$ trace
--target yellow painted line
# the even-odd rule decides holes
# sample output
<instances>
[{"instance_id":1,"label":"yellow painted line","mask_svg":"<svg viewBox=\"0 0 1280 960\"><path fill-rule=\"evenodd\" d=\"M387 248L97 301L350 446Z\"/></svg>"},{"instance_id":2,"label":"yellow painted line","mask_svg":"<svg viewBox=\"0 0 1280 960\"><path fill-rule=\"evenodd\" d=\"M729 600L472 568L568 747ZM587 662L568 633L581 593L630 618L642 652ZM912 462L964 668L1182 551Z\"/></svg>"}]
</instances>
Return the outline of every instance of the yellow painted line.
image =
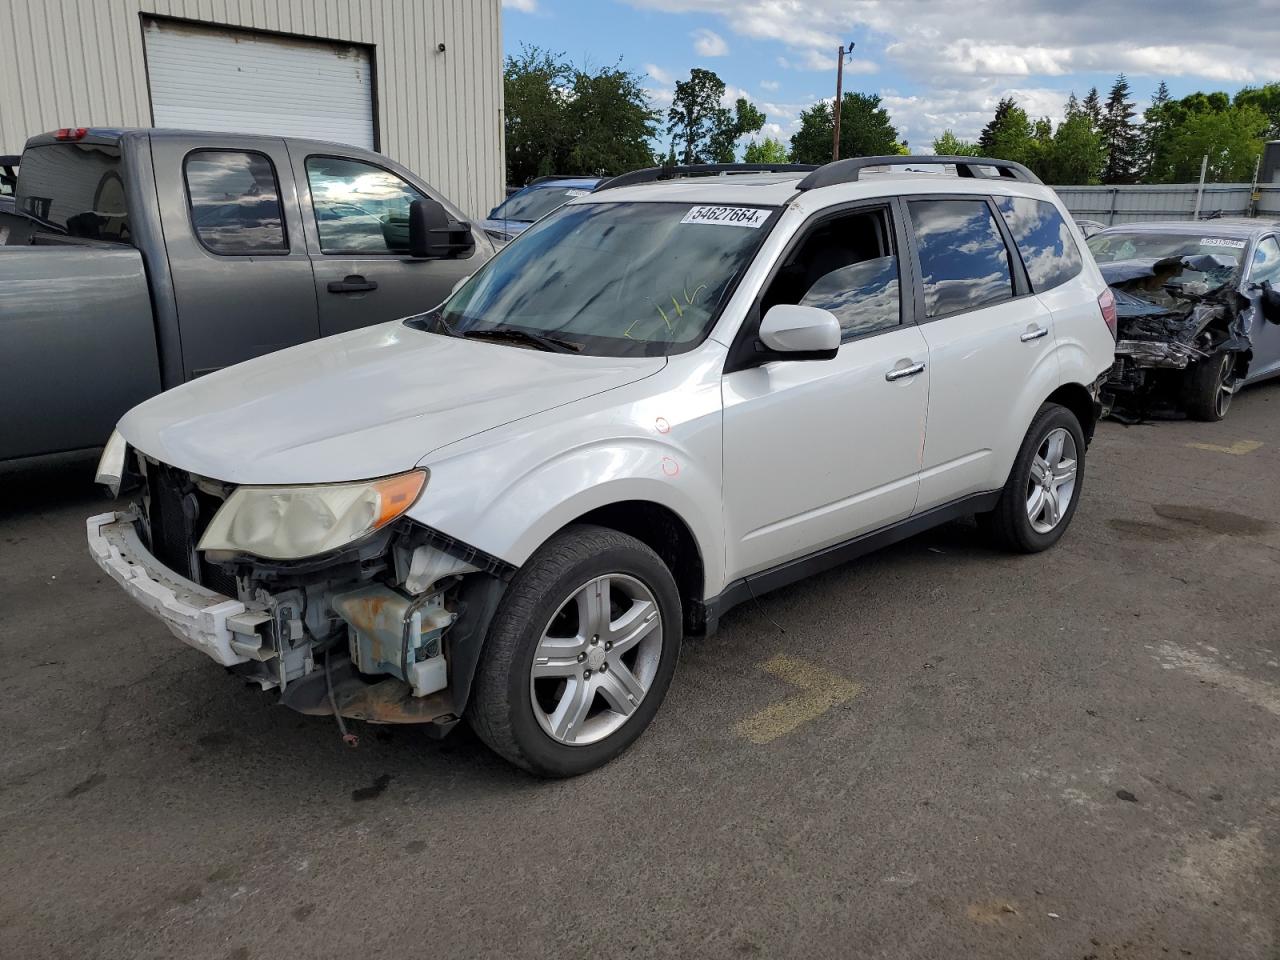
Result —
<instances>
[{"instance_id":1,"label":"yellow painted line","mask_svg":"<svg viewBox=\"0 0 1280 960\"><path fill-rule=\"evenodd\" d=\"M1262 442L1254 440L1239 440L1229 446L1224 445L1197 443L1186 443L1188 448L1233 455L1245 455L1253 452L1264 446Z\"/></svg>"},{"instance_id":2,"label":"yellow painted line","mask_svg":"<svg viewBox=\"0 0 1280 960\"><path fill-rule=\"evenodd\" d=\"M852 700L862 689L860 685L820 667L784 654L778 654L764 664L763 669L783 681L800 689L801 693L774 704L739 722L734 729L741 735L754 744L765 744L794 731L803 724L817 718L834 706Z\"/></svg>"}]
</instances>

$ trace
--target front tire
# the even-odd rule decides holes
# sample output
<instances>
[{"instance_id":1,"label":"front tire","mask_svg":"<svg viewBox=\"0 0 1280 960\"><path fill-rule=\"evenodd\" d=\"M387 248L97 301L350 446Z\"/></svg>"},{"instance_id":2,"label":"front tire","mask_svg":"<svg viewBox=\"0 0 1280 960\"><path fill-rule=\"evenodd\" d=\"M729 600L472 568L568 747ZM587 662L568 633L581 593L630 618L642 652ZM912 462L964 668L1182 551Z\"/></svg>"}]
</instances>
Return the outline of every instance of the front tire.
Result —
<instances>
[{"instance_id":1,"label":"front tire","mask_svg":"<svg viewBox=\"0 0 1280 960\"><path fill-rule=\"evenodd\" d=\"M1005 486L994 510L977 518L999 546L1015 552L1032 553L1046 550L1060 539L1070 524L1082 493L1086 446L1080 422L1072 411L1058 404L1046 403L1039 410L1025 436Z\"/></svg>"},{"instance_id":2,"label":"front tire","mask_svg":"<svg viewBox=\"0 0 1280 960\"><path fill-rule=\"evenodd\" d=\"M1183 375L1183 403L1188 415L1194 419L1209 422L1221 421L1225 416L1238 386L1238 378L1236 374L1236 354L1230 351L1192 364Z\"/></svg>"},{"instance_id":3,"label":"front tire","mask_svg":"<svg viewBox=\"0 0 1280 960\"><path fill-rule=\"evenodd\" d=\"M554 536L516 573L496 613L477 670L466 719L485 744L509 761L541 777L567 777L585 773L605 764L635 742L653 718L669 687L678 657L683 623L679 593L671 573L654 551L631 536L599 526L575 525Z\"/></svg>"}]
</instances>

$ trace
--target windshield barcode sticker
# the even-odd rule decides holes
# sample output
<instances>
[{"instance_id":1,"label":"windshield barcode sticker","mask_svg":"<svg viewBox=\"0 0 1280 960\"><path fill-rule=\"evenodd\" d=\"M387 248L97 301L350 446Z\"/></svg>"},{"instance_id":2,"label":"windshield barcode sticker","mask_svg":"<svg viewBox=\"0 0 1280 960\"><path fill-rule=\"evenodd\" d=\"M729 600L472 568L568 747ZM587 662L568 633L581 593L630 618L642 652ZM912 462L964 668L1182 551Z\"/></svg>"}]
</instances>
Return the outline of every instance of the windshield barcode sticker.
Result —
<instances>
[{"instance_id":1,"label":"windshield barcode sticker","mask_svg":"<svg viewBox=\"0 0 1280 960\"><path fill-rule=\"evenodd\" d=\"M1214 246L1231 248L1236 249L1244 249L1246 245L1246 241L1223 238L1202 238L1199 242L1201 246Z\"/></svg>"},{"instance_id":2,"label":"windshield barcode sticker","mask_svg":"<svg viewBox=\"0 0 1280 960\"><path fill-rule=\"evenodd\" d=\"M758 229L768 219L769 211L764 209L720 206L694 206L684 217L680 223L690 223L728 225Z\"/></svg>"}]
</instances>

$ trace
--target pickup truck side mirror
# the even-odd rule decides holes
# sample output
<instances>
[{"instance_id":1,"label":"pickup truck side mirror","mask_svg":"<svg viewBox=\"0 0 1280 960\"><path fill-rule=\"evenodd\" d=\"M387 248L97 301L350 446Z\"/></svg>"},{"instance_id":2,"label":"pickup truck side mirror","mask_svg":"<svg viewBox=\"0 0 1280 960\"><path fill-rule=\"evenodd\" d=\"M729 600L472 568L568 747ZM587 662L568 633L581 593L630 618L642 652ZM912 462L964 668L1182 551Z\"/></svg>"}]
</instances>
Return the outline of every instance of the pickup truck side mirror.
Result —
<instances>
[{"instance_id":1,"label":"pickup truck side mirror","mask_svg":"<svg viewBox=\"0 0 1280 960\"><path fill-rule=\"evenodd\" d=\"M416 259L451 259L465 256L474 249L475 241L469 224L453 220L439 201L430 198L411 201L409 213L409 255Z\"/></svg>"},{"instance_id":2,"label":"pickup truck side mirror","mask_svg":"<svg viewBox=\"0 0 1280 960\"><path fill-rule=\"evenodd\" d=\"M815 307L790 304L777 304L769 309L760 323L758 338L765 351L775 355L768 359L824 360L836 357L841 341L841 329L838 319L829 311Z\"/></svg>"}]
</instances>

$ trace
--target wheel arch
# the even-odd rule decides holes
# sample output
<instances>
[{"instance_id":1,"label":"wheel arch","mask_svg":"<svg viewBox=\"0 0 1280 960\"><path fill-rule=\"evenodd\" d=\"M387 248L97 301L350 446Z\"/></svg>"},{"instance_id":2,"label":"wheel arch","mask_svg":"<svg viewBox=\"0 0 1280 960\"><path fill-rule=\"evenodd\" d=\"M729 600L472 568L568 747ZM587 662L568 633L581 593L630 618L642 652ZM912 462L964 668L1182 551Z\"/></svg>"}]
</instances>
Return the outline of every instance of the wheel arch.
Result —
<instances>
[{"instance_id":1,"label":"wheel arch","mask_svg":"<svg viewBox=\"0 0 1280 960\"><path fill-rule=\"evenodd\" d=\"M1047 396L1044 402L1057 404L1070 410L1079 420L1087 444L1092 441L1098 417L1097 404L1088 387L1078 383L1066 383L1058 387Z\"/></svg>"}]
</instances>

